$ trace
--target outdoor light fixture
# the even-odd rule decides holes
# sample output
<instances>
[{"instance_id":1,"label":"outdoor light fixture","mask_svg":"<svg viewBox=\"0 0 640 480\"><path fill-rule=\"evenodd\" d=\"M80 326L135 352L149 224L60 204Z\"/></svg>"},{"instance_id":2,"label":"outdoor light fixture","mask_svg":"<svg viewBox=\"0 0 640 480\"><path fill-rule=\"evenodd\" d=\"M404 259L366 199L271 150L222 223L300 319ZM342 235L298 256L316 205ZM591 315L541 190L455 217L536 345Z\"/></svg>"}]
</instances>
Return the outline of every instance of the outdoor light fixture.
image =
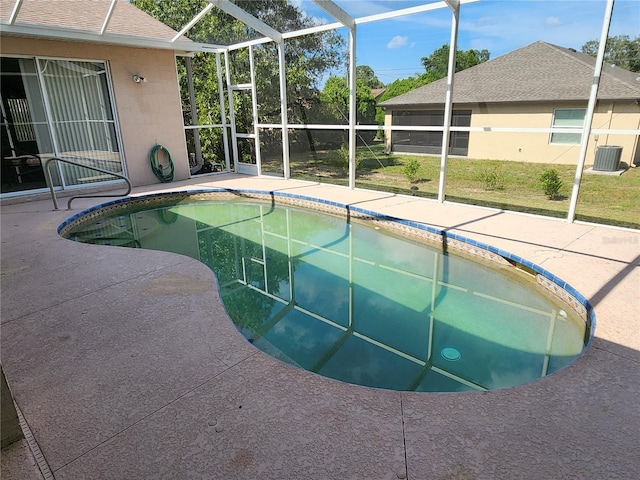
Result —
<instances>
[{"instance_id":1,"label":"outdoor light fixture","mask_svg":"<svg viewBox=\"0 0 640 480\"><path fill-rule=\"evenodd\" d=\"M134 83L146 83L147 81L147 79L146 78L136 74L132 76Z\"/></svg>"}]
</instances>

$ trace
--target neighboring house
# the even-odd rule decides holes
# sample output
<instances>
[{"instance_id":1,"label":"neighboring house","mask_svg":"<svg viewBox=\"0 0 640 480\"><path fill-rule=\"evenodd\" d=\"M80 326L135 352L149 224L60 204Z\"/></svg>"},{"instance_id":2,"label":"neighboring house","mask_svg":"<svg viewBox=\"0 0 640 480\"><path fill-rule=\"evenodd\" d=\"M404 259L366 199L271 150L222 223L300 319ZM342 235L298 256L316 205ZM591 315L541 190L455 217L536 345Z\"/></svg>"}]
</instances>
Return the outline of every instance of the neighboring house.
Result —
<instances>
[{"instance_id":1,"label":"neighboring house","mask_svg":"<svg viewBox=\"0 0 640 480\"><path fill-rule=\"evenodd\" d=\"M383 95L386 90L386 88L372 88L371 91L372 95L376 101Z\"/></svg>"},{"instance_id":2,"label":"neighboring house","mask_svg":"<svg viewBox=\"0 0 640 480\"><path fill-rule=\"evenodd\" d=\"M0 0L1 35L2 163L2 197L38 191L46 187L42 167L35 158L27 158L24 154L38 154L44 159L54 155L79 161L112 171L125 172L136 186L159 182L150 167L149 154L156 143L162 144L170 153L175 166L175 180L189 178L189 167L174 50L189 40L181 37L174 47L169 41L178 33L127 2L118 0L110 16L111 0L23 0L12 24L10 19L16 5L15 0ZM55 183L65 188L80 185L95 185L110 178L84 169L63 165L56 169L51 167Z\"/></svg>"},{"instance_id":3,"label":"neighboring house","mask_svg":"<svg viewBox=\"0 0 640 480\"><path fill-rule=\"evenodd\" d=\"M452 126L484 127L484 131L452 132L450 139L450 154L479 159L483 158L548 163L575 164L579 156L581 128L584 120L594 75L595 58L572 50L541 42L538 42L454 74ZM606 64L601 77L592 129L625 130L637 130L640 126L640 73L634 73ZM404 126L443 126L446 79L442 79L378 104L386 110L385 125ZM386 147L388 151L440 155L443 133L434 131L386 131ZM622 147L620 160L628 164L640 162L639 135L610 133L590 136L585 164L593 165L597 146L614 145ZM554 129L554 127L575 128L577 133L521 133L493 131L489 128L513 128Z\"/></svg>"}]
</instances>

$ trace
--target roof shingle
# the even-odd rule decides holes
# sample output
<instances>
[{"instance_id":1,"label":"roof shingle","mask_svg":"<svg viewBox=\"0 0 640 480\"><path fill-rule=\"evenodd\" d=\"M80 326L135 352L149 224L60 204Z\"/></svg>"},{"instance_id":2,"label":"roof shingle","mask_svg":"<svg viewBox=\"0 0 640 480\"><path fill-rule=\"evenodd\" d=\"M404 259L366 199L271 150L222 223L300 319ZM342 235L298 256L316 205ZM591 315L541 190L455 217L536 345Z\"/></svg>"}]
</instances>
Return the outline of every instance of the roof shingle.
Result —
<instances>
[{"instance_id":1,"label":"roof shingle","mask_svg":"<svg viewBox=\"0 0 640 480\"><path fill-rule=\"evenodd\" d=\"M457 104L475 103L528 102L588 100L593 79L594 68L596 59L588 55L540 41L454 74L453 102ZM640 74L631 72L606 64L603 68L598 95L598 99L640 99ZM444 103L447 82L445 78L380 103L382 107L430 105Z\"/></svg>"},{"instance_id":2,"label":"roof shingle","mask_svg":"<svg viewBox=\"0 0 640 480\"><path fill-rule=\"evenodd\" d=\"M22 4L16 19L17 24L74 29L85 32L100 32L110 7L112 0L23 0ZM112 34L127 35L166 40L172 39L177 32L151 16L127 2L118 0L107 28L106 33ZM15 0L0 0L0 19L8 21L14 8Z\"/></svg>"}]
</instances>

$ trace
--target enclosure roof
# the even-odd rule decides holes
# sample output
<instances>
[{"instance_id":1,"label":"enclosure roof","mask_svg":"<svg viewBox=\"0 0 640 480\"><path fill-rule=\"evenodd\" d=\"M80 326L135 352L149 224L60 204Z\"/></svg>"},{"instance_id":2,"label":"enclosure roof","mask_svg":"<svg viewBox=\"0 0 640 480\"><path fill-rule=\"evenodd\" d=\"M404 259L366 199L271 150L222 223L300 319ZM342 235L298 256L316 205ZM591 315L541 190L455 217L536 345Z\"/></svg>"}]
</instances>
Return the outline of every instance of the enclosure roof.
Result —
<instances>
[{"instance_id":1,"label":"enclosure roof","mask_svg":"<svg viewBox=\"0 0 640 480\"><path fill-rule=\"evenodd\" d=\"M459 72L454 76L453 102L458 104L475 103L531 102L568 101L588 101L596 59L586 54L544 42L539 41L522 48ZM640 100L640 87L639 74L606 64L604 64L598 94L598 99L617 100ZM379 106L394 109L401 107L444 104L448 79L444 78L380 103Z\"/></svg>"}]
</instances>

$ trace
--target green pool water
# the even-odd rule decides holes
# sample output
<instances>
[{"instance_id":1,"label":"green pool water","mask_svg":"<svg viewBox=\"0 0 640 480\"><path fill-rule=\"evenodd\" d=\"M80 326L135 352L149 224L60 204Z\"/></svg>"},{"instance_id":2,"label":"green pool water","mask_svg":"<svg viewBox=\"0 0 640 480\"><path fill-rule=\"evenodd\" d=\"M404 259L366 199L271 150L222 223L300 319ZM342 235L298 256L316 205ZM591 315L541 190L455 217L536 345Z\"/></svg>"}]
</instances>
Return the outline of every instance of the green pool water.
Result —
<instances>
[{"instance_id":1,"label":"green pool water","mask_svg":"<svg viewBox=\"0 0 640 480\"><path fill-rule=\"evenodd\" d=\"M123 213L90 221L66 236L80 242L162 250L188 255L208 265L217 277L223 304L237 329L256 347L281 360L320 375L355 384L386 389L428 392L450 392L504 388L532 381L568 365L581 354L585 346L585 322L535 286L535 282L522 273L457 256L359 223L322 213L282 205L245 201L201 201Z\"/></svg>"}]
</instances>

